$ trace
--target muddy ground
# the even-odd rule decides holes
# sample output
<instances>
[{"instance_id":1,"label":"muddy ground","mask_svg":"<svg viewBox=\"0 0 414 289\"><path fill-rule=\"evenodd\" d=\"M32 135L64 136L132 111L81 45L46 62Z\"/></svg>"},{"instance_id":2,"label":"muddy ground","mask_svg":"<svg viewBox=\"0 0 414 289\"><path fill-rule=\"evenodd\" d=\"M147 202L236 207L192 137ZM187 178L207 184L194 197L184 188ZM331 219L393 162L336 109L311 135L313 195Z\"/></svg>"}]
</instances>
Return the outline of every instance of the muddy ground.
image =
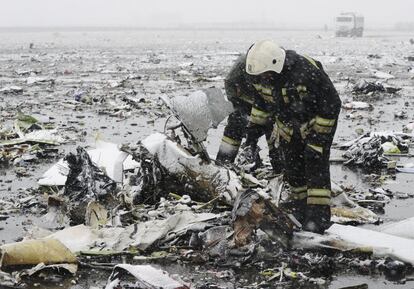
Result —
<instances>
[{"instance_id":1,"label":"muddy ground","mask_svg":"<svg viewBox=\"0 0 414 289\"><path fill-rule=\"evenodd\" d=\"M368 31L362 39L333 38L331 32L309 31L220 31L114 30L84 31L50 30L34 31L0 31L0 88L12 85L23 87L23 92L16 94L0 93L0 127L12 127L18 109L24 113L49 118L49 124L55 126L68 142L58 147L58 153L49 158L43 158L33 161L21 161L0 167L0 199L7 200L30 196L30 190L37 187L37 180L50 165L78 145L92 146L96 138L116 143L134 142L156 131L162 131L168 112L159 97L186 94L203 87L223 87L223 80L233 61L257 39L273 38L286 48L307 54L321 61L334 83L343 101L351 99L367 101L373 105L373 110L365 111L342 110L336 137L337 142L355 138L361 132L388 130L401 131L404 125L414 121L414 76L413 72L414 62L406 58L414 55L414 47L409 40L414 34L398 32ZM33 225L40 225L39 218L44 208L27 206L24 215L18 212L0 219L0 242L5 243L20 240ZM387 84L403 88L398 94L378 94L374 96L353 96L351 92L353 84L360 79L376 81L371 70L378 70L392 73L396 78L388 80ZM321 287L334 288L364 283L369 284L369 288L414 288L414 282L407 281L403 284L386 280L384 276L362 276L344 272ZM93 271L83 268L75 280L52 280L47 288L101 288L105 283L111 271ZM367 189L373 186L367 172L347 168L340 164L332 164L332 178L339 183L359 189ZM381 216L385 223L414 216L414 199L393 199L385 208L385 213ZM397 174L392 178L387 178L382 186L396 192L413 194L414 177L409 174ZM163 268L180 274L186 280L208 278L219 275L206 268L196 268L201 273L194 273L194 266L169 264ZM207 146L210 153L215 156L223 127L211 131ZM235 280L255 278L247 272L233 272L227 281L220 280L221 285L236 283ZM51 78L54 82L27 84L30 77ZM405 111L407 118L394 118L394 112ZM86 91L80 99L76 94L80 91ZM402 157L401 162L414 161ZM40 288L34 283L32 288Z\"/></svg>"}]
</instances>

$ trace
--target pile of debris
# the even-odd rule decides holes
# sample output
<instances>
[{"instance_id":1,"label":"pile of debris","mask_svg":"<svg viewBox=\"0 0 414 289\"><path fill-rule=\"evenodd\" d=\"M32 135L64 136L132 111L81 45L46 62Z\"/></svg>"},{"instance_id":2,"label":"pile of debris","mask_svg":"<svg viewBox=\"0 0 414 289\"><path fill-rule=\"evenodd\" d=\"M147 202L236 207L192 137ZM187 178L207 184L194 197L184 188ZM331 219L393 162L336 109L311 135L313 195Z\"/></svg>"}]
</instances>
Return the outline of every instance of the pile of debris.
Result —
<instances>
[{"instance_id":1,"label":"pile of debris","mask_svg":"<svg viewBox=\"0 0 414 289\"><path fill-rule=\"evenodd\" d=\"M407 134L385 133L374 133L367 133L352 141L340 145L340 148L347 149L343 155L346 160L344 164L350 166L354 166L374 170L385 168L394 169L396 168L396 164L387 157L387 155L406 154L408 153L409 144L408 140L410 140L411 136Z\"/></svg>"},{"instance_id":2,"label":"pile of debris","mask_svg":"<svg viewBox=\"0 0 414 289\"><path fill-rule=\"evenodd\" d=\"M378 81L376 82L370 82L362 79L356 83L351 91L355 94L365 94L369 95L373 94L377 92L382 92L387 93L394 94L400 91L402 89L400 88L396 88L388 85L384 85L384 84Z\"/></svg>"},{"instance_id":3,"label":"pile of debris","mask_svg":"<svg viewBox=\"0 0 414 289\"><path fill-rule=\"evenodd\" d=\"M60 135L57 129L50 124L48 119L40 120L32 116L24 114L19 111L16 116L13 128L4 128L0 130L0 164L5 165L17 164L20 162L26 162L35 160L40 157L55 156L57 155L57 149L53 147L56 147L68 141Z\"/></svg>"},{"instance_id":4,"label":"pile of debris","mask_svg":"<svg viewBox=\"0 0 414 289\"><path fill-rule=\"evenodd\" d=\"M34 228L27 240L2 246L2 270L13 270L17 264L29 269L15 271L14 275L3 274L2 284L24 285L26 279L51 270L76 275L78 265L100 268L114 268L106 288L119 288L120 284L134 288L203 288L204 284L191 284L149 265L108 265L107 257L127 256L130 263L161 260L180 260L191 263L200 262L213 265L219 263L235 270L243 266L254 266L259 261L265 269L258 273L264 285L277 280L282 284L289 282L324 284L330 272L344 268L366 266L358 263L358 252L366 252L366 248L372 245L372 252L376 253L378 247L392 248L402 238L396 237L386 244L381 242L383 235L374 238L378 243L351 239L347 234L353 227L335 226L324 236L299 231L300 224L278 207L286 188L280 177L269 180L256 180L256 188L250 188L254 177L245 176L249 181L250 187L243 187L243 178L228 169L217 166L191 154L165 135L154 134L144 140L135 148L133 156L119 150L115 144L100 143L99 148L88 152L81 148L61 161L60 169L51 168L40 181L45 187L48 183L58 187L61 194L49 196L49 216L57 207L69 215L71 226L55 231ZM335 196L332 210L333 221L344 224L367 223L378 223L377 214L351 201L341 189L335 188ZM340 251L331 257L318 253L302 253L308 248L328 248ZM412 263L413 259L391 249L386 255ZM192 183L192 197L176 191L179 187L184 188L188 181ZM355 252L355 257L342 257L340 252L351 250ZM163 178L172 178L175 182L166 182ZM334 261L338 264L326 271ZM366 229L363 234L375 234Z\"/></svg>"},{"instance_id":5,"label":"pile of debris","mask_svg":"<svg viewBox=\"0 0 414 289\"><path fill-rule=\"evenodd\" d=\"M135 265L141 262L178 260L192 264L220 265L235 271L245 268L260 268L255 286L293 282L324 284L331 273L343 264L349 267L364 267L357 262L361 252L377 258L389 257L414 265L414 256L409 250L414 244L411 236L401 235L400 225L382 233L346 225L351 224L379 223L378 216L340 188L333 186L334 194L331 218L335 223L324 236L302 231L301 225L281 204L288 200L289 191L281 176L258 178L246 173L242 174L213 162L202 145L209 127L218 124L227 112L226 107L218 102L219 91L197 92L197 106L200 99L213 105L203 105L214 109L207 111L199 106L197 111L177 108L177 103L189 105L189 101L175 99L174 114L182 122L163 133L154 133L138 143L121 146L100 141L95 149L89 150L79 147L48 170L39 181L39 190L47 196L48 211L43 217L42 228L33 228L28 236L22 241L1 246L0 269L0 285L23 287L27 277L44 276L44 272L55 271L76 275L79 265L86 268L109 268L113 271L105 288L205 288L206 284L185 280L148 265ZM191 126L193 117L211 120L207 126ZM335 250L335 257L329 257L320 252L312 253L307 250ZM234 280L233 273L227 276L241 287L248 284ZM350 258L340 255L351 250L356 254ZM349 146L355 150L360 140ZM369 237L361 239L361 235Z\"/></svg>"},{"instance_id":6,"label":"pile of debris","mask_svg":"<svg viewBox=\"0 0 414 289\"><path fill-rule=\"evenodd\" d=\"M49 195L49 212L46 221L57 208L70 218L69 223L56 225L68 227L54 232L43 229L34 229L27 240L2 246L2 269L11 270L17 265L31 268L12 275L4 275L15 284L24 284L25 277L37 275L48 270L56 270L76 274L78 263L82 266L99 266L99 258L125 254L132 257L131 262L162 259L178 259L188 262L221 263L237 268L265 260L272 260L272 266L263 273L263 282L271 281L270 275L282 281L299 280L303 282L325 283L320 270L314 270L306 274L309 264L327 264L326 259L316 256L307 255L310 259L302 264L292 257L294 251L287 253L285 249L293 250L291 240L294 234L296 240L310 236L295 233L301 225L278 207L278 202L285 191L281 178L256 181L256 188L244 187L242 178L227 168L217 166L191 154L165 135L155 134L143 140L134 152L135 162L131 160L132 156L119 150L116 145L101 142L98 149L87 152L82 148L78 148L76 154L69 154L58 167L52 167L39 182L44 186L49 185L57 186L60 195ZM106 288L115 288L120 283L143 288L186 288L191 285L150 266L119 265L115 267ZM334 220L343 223L373 223L378 221L378 217L370 211L359 206L347 198L343 192L339 191L333 208ZM179 187L184 188L188 181L192 183L192 197L176 191ZM281 269L273 271L275 254ZM161 280L178 287L167 287ZM165 182L164 178L174 178L174 182ZM256 180L251 176L245 176L250 182ZM135 180L131 180L131 174L135 175ZM149 159L153 162L148 166Z\"/></svg>"}]
</instances>

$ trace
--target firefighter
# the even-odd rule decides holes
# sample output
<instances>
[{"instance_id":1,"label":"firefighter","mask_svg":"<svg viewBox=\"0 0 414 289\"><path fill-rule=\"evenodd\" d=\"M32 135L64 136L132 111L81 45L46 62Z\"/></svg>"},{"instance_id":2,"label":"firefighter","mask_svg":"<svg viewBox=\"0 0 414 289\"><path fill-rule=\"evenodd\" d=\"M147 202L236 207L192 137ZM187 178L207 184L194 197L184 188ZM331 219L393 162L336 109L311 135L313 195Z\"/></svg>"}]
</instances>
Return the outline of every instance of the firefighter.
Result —
<instances>
[{"instance_id":1,"label":"firefighter","mask_svg":"<svg viewBox=\"0 0 414 289\"><path fill-rule=\"evenodd\" d=\"M246 64L246 55L241 55L235 62L225 80L225 89L228 100L231 101L234 107L234 112L229 115L220 146L216 159L220 164L233 163L239 151L242 140L246 137L247 127L249 123L249 116L256 98L260 96L252 84L251 77L245 72ZM265 123L260 119L250 119L251 124L259 120L260 125L257 131L258 135L252 142L246 142L246 150L249 152L245 154L249 161L255 163L255 168L260 164L259 149L257 145L258 138L265 134L267 140L269 151L269 155L274 172L278 174L282 172L282 167L281 156L278 150L273 145L271 138L273 123L269 118Z\"/></svg>"},{"instance_id":2,"label":"firefighter","mask_svg":"<svg viewBox=\"0 0 414 289\"><path fill-rule=\"evenodd\" d=\"M250 115L250 122L247 128L247 143L254 143L260 135L260 124L266 124L274 119L273 138L283 152L285 177L291 189L291 202L294 214L305 230L321 233L330 226L331 213L330 209L331 189L329 156L332 143L336 129L341 103L339 96L334 86L322 67L321 63L307 56L301 55L292 50L285 50L272 41L266 40L258 42L251 46L247 53L245 71L248 76L249 84L255 88L256 92Z\"/></svg>"}]
</instances>

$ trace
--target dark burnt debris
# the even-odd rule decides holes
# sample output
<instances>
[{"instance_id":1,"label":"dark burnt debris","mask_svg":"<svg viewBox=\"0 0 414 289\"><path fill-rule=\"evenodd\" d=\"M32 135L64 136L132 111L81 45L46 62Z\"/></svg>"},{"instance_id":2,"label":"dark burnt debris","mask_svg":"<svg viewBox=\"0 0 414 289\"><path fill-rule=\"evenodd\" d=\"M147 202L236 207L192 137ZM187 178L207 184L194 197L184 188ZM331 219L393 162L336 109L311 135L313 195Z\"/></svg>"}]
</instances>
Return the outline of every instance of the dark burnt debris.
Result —
<instances>
[{"instance_id":1,"label":"dark burnt debris","mask_svg":"<svg viewBox=\"0 0 414 289\"><path fill-rule=\"evenodd\" d=\"M389 156L396 154L407 154L409 149L409 139L404 139L403 137L395 135L372 135L368 133L357 139L346 151L343 155L346 160L344 164L348 166L354 166L372 170L380 170L384 168L392 169L396 168L395 162L393 162Z\"/></svg>"},{"instance_id":2,"label":"dark burnt debris","mask_svg":"<svg viewBox=\"0 0 414 289\"><path fill-rule=\"evenodd\" d=\"M115 208L116 204L117 184L104 172L94 164L85 149L79 146L76 150L76 154L70 153L64 159L67 163L69 167L69 171L63 193L68 199L67 203L69 208L68 214L71 220L71 225L75 225L85 223L86 208L89 202L93 200L107 204L112 204Z\"/></svg>"},{"instance_id":3,"label":"dark burnt debris","mask_svg":"<svg viewBox=\"0 0 414 289\"><path fill-rule=\"evenodd\" d=\"M403 88L390 87L392 86L386 85L385 86L380 82L372 82L364 80L361 80L355 84L352 90L353 93L358 94L369 94L385 92L385 93L394 94L400 91Z\"/></svg>"}]
</instances>

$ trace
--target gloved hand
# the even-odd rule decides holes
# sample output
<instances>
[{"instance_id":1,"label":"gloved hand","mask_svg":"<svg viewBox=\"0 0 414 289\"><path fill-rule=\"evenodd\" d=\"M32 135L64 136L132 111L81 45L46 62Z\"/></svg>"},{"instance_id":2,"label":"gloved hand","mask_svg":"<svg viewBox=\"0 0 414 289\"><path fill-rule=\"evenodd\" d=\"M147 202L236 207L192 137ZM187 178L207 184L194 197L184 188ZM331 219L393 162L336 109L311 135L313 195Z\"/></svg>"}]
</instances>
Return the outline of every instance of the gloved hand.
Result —
<instances>
[{"instance_id":1,"label":"gloved hand","mask_svg":"<svg viewBox=\"0 0 414 289\"><path fill-rule=\"evenodd\" d=\"M320 234L323 234L325 230L331 226L331 211L330 206L326 205L307 205L305 217L304 227L303 228L304 230Z\"/></svg>"},{"instance_id":2,"label":"gloved hand","mask_svg":"<svg viewBox=\"0 0 414 289\"><path fill-rule=\"evenodd\" d=\"M247 172L251 172L258 168L258 167L262 165L262 162L259 154L260 148L256 145L247 145L242 148L240 153L236 160L236 162L243 170Z\"/></svg>"}]
</instances>

